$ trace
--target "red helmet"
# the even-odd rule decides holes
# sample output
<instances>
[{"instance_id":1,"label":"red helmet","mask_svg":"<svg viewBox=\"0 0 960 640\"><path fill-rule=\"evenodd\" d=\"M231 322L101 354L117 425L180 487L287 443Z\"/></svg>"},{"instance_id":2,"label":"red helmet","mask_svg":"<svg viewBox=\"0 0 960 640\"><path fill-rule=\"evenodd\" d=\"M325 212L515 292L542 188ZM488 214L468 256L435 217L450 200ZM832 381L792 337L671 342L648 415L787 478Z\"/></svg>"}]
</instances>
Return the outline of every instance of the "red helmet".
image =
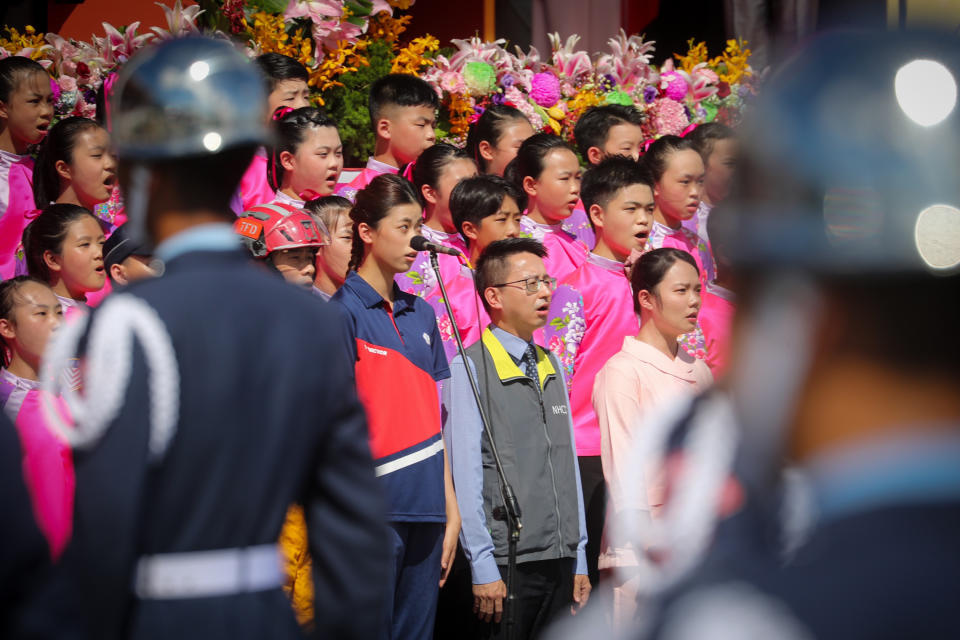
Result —
<instances>
[{"instance_id":1,"label":"red helmet","mask_svg":"<svg viewBox=\"0 0 960 640\"><path fill-rule=\"evenodd\" d=\"M235 221L234 228L255 258L264 258L274 251L302 247L318 247L328 244L329 233L322 224L301 210L285 203L271 203L256 206L245 212Z\"/></svg>"}]
</instances>

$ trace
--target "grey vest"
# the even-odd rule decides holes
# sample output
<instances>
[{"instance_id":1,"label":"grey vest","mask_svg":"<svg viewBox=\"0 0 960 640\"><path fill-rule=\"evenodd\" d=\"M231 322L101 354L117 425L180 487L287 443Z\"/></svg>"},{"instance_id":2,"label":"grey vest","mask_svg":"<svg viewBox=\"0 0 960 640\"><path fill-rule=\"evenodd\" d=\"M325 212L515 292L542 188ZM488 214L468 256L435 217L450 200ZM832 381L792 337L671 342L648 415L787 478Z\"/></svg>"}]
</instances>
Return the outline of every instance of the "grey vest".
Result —
<instances>
[{"instance_id":1,"label":"grey vest","mask_svg":"<svg viewBox=\"0 0 960 640\"><path fill-rule=\"evenodd\" d=\"M542 388L539 394L532 380L523 373L493 334L487 329L482 339L465 351L476 367L479 390L506 476L518 498L523 526L518 543L518 562L575 557L580 536L578 495L581 490L575 475L576 462L569 424L569 407L565 399L559 365L553 355L538 346L538 366ZM508 528L506 520L494 518L503 511L502 495L488 440L485 434L482 439L483 491L484 514L494 545L494 557L502 565L507 562Z\"/></svg>"}]
</instances>

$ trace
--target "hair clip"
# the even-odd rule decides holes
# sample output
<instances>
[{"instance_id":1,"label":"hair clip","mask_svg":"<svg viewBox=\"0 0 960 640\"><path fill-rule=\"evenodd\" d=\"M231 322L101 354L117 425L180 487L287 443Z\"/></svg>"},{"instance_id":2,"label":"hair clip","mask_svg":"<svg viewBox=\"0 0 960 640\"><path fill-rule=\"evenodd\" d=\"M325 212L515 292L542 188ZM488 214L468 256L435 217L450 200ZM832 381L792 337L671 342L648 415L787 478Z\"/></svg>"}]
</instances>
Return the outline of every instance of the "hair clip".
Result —
<instances>
[{"instance_id":1,"label":"hair clip","mask_svg":"<svg viewBox=\"0 0 960 640\"><path fill-rule=\"evenodd\" d=\"M275 121L279 121L290 113L294 111L293 107L287 106L280 106L273 112L272 119Z\"/></svg>"}]
</instances>

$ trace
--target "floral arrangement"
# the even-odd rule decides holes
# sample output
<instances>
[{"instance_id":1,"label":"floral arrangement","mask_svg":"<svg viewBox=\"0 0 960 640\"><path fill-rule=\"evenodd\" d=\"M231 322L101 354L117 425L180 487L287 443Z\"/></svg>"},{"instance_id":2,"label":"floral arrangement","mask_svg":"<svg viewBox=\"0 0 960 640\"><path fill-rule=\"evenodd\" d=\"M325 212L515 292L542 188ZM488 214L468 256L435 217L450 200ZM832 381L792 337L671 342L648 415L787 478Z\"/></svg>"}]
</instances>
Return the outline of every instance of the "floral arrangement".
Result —
<instances>
[{"instance_id":1,"label":"floral arrangement","mask_svg":"<svg viewBox=\"0 0 960 640\"><path fill-rule=\"evenodd\" d=\"M564 43L557 34L550 35L552 50L549 59L543 59L535 47L525 53L518 49L513 55L504 46L504 41L482 42L478 38L452 41L458 50L451 56L436 55L419 74L437 87L446 108L449 126L444 137L454 142L463 142L470 124L491 104L511 104L525 114L536 131L552 132L572 140L576 120L588 107L604 104L634 105L645 114L645 134L649 140L667 134L681 135L697 124L714 121L736 126L747 100L756 93L756 77L749 63L750 52L741 41L730 40L721 56L709 59L705 43L690 42L687 55L676 55L679 66L671 59L659 68L651 64L654 43L644 41L640 35L628 36L622 31L608 41L609 51L592 57L576 48L579 36L570 36Z\"/></svg>"},{"instance_id":2,"label":"floral arrangement","mask_svg":"<svg viewBox=\"0 0 960 640\"><path fill-rule=\"evenodd\" d=\"M509 52L505 41L455 40L443 50L438 40L428 35L401 41L412 17L405 13L415 0L199 0L200 4L185 7L177 0L172 7L157 3L163 10L167 26L141 31L139 22L118 29L104 22L104 36L81 42L50 33L4 28L0 35L0 58L19 54L39 61L51 75L58 117L74 115L94 116L98 90L112 83L111 74L139 48L152 41L198 31L238 41L251 56L275 51L295 58L308 68L315 103L324 106L338 122L350 165L362 164L374 145L365 102L369 85L387 73L415 73L435 86L442 103L437 138L463 145L470 125L492 104L511 104L524 113L536 131L552 132L572 140L576 121L588 107L604 104L634 105L645 114L645 136L651 140L666 134L682 134L697 124L714 121L736 126L760 79L749 64L750 52L745 43L730 39L721 55L711 58L704 43L689 42L689 51L657 67L651 63L655 44L622 32L608 41L608 51L592 55L576 48L580 37L551 35L551 52L547 58L535 50Z\"/></svg>"}]
</instances>

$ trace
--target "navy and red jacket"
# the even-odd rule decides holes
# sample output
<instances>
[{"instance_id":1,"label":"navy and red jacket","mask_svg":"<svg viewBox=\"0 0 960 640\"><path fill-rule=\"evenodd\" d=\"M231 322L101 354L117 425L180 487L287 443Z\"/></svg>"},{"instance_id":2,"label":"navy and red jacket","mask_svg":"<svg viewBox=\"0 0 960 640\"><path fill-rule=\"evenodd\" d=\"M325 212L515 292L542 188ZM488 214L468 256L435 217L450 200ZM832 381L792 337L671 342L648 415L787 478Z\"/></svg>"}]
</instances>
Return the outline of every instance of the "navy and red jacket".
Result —
<instances>
[{"instance_id":1,"label":"navy and red jacket","mask_svg":"<svg viewBox=\"0 0 960 640\"><path fill-rule=\"evenodd\" d=\"M433 310L424 300L402 291L394 284L393 308L358 274L350 271L344 284L332 298L347 310L356 365L356 383L359 397L367 412L371 449L377 475L386 496L388 519L392 521L421 522L445 522L445 512L443 447L437 382L451 376Z\"/></svg>"}]
</instances>

